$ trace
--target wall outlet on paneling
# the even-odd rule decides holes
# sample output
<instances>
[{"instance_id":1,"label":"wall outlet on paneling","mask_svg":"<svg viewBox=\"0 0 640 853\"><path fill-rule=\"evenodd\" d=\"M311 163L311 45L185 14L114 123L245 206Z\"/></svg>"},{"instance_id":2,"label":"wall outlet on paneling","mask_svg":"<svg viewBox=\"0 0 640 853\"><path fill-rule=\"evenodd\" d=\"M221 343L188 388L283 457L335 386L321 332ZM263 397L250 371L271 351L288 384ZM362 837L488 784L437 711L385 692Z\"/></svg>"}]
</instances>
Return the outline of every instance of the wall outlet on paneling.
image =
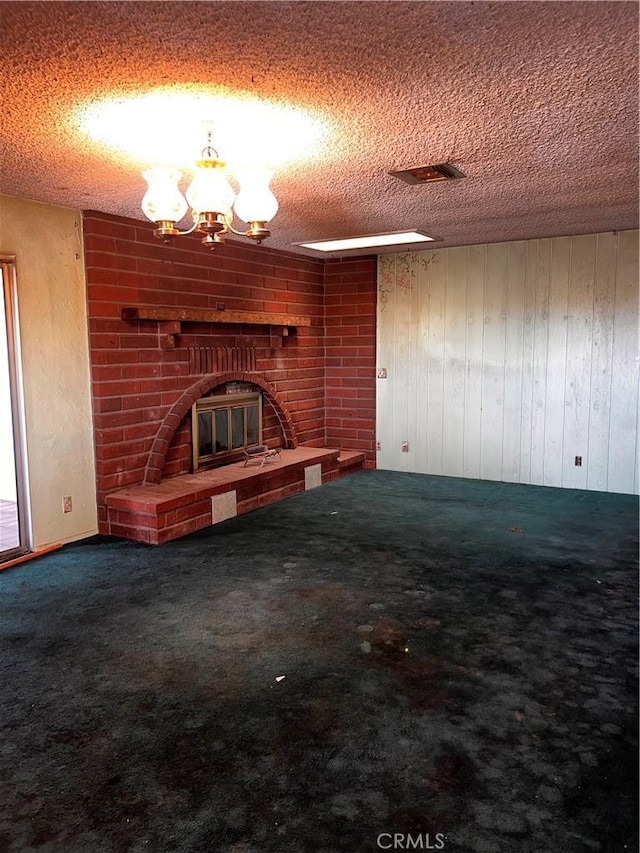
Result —
<instances>
[{"instance_id":1,"label":"wall outlet on paneling","mask_svg":"<svg viewBox=\"0 0 640 853\"><path fill-rule=\"evenodd\" d=\"M62 500L62 505L63 513L71 513L73 508L72 503L72 496L65 496Z\"/></svg>"},{"instance_id":2,"label":"wall outlet on paneling","mask_svg":"<svg viewBox=\"0 0 640 853\"><path fill-rule=\"evenodd\" d=\"M409 445L408 441L404 440L406 441L402 441L402 444L401 448L402 452L408 452L409 450Z\"/></svg>"},{"instance_id":3,"label":"wall outlet on paneling","mask_svg":"<svg viewBox=\"0 0 640 853\"><path fill-rule=\"evenodd\" d=\"M382 446L381 441L376 441L376 451L380 451L382 450Z\"/></svg>"},{"instance_id":4,"label":"wall outlet on paneling","mask_svg":"<svg viewBox=\"0 0 640 853\"><path fill-rule=\"evenodd\" d=\"M580 467L582 466L582 456L575 456L575 466Z\"/></svg>"},{"instance_id":5,"label":"wall outlet on paneling","mask_svg":"<svg viewBox=\"0 0 640 853\"><path fill-rule=\"evenodd\" d=\"M376 375L378 379L386 379L387 377L387 369L385 368L377 368Z\"/></svg>"}]
</instances>

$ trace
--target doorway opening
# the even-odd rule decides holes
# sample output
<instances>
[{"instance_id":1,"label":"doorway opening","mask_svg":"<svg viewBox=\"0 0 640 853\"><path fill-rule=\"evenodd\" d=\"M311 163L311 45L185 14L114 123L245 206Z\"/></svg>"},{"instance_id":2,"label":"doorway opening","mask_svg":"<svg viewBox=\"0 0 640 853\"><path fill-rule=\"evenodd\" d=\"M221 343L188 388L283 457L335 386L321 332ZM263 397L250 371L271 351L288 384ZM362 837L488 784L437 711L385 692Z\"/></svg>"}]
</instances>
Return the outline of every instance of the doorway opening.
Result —
<instances>
[{"instance_id":1,"label":"doorway opening","mask_svg":"<svg viewBox=\"0 0 640 853\"><path fill-rule=\"evenodd\" d=\"M13 258L0 257L0 563L24 554L29 550L27 530L24 469L22 447L22 400L18 352L19 351L16 300L15 264Z\"/></svg>"}]
</instances>

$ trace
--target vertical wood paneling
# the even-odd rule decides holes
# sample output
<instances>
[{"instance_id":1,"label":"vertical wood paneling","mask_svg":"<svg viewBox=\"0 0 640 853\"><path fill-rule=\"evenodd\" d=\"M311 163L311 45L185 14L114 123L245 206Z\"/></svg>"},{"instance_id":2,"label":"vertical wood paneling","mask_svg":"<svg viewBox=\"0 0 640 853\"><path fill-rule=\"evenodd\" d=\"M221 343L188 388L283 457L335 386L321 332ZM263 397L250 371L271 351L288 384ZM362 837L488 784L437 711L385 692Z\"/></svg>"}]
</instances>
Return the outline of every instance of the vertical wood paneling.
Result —
<instances>
[{"instance_id":1,"label":"vertical wood paneling","mask_svg":"<svg viewBox=\"0 0 640 853\"><path fill-rule=\"evenodd\" d=\"M392 468L390 455L394 422L393 411L393 371L395 342L394 337L394 321L393 298L395 290L395 254L379 256L378 263L377 329L376 350L376 369L386 369L388 378L376 380L376 440L383 449L376 454L376 464L378 468Z\"/></svg>"},{"instance_id":2,"label":"vertical wood paneling","mask_svg":"<svg viewBox=\"0 0 640 853\"><path fill-rule=\"evenodd\" d=\"M484 286L486 270L486 246L469 246L468 256L466 348L465 415L463 477L480 478L482 407L482 362L484 323Z\"/></svg>"},{"instance_id":3,"label":"vertical wood paneling","mask_svg":"<svg viewBox=\"0 0 640 853\"><path fill-rule=\"evenodd\" d=\"M429 403L427 418L427 434L429 446L428 473L444 475L443 453L444 367L445 329L445 305L447 252L438 253L437 262L432 265L430 277L429 303L430 319L426 384Z\"/></svg>"},{"instance_id":4,"label":"vertical wood paneling","mask_svg":"<svg viewBox=\"0 0 640 853\"><path fill-rule=\"evenodd\" d=\"M589 419L589 398L591 383L593 300L597 236L587 235L572 238L571 263L569 278L567 326L567 350L564 393L565 407L563 441L562 476L561 485L571 488L586 488L587 482ZM582 466L576 467L575 456L582 457Z\"/></svg>"},{"instance_id":5,"label":"vertical wood paneling","mask_svg":"<svg viewBox=\"0 0 640 853\"><path fill-rule=\"evenodd\" d=\"M418 382L415 395L416 399L416 411L417 429L416 446L412 454L412 459L415 471L421 473L428 472L429 446L427 427L428 419L429 399L427 377L430 324L429 305L430 268L438 256L434 253L418 253L416 292L416 329L418 342L417 363L417 370Z\"/></svg>"},{"instance_id":6,"label":"vertical wood paneling","mask_svg":"<svg viewBox=\"0 0 640 853\"><path fill-rule=\"evenodd\" d=\"M567 351L567 320L569 281L569 275L571 263L571 238L559 238L552 241L549 299L549 321L544 436L544 459L543 484L549 486L562 486L563 439L564 433L565 382Z\"/></svg>"},{"instance_id":7,"label":"vertical wood paneling","mask_svg":"<svg viewBox=\"0 0 640 853\"><path fill-rule=\"evenodd\" d=\"M487 247L487 257L484 296L484 333L482 379L481 462L481 479L502 480L502 459L504 408L506 310L508 253L507 244L492 244Z\"/></svg>"},{"instance_id":8,"label":"vertical wood paneling","mask_svg":"<svg viewBox=\"0 0 640 853\"><path fill-rule=\"evenodd\" d=\"M590 413L587 458L587 485L588 489L603 490L608 489L608 453L611 406L612 365L615 287L618 239L614 233L597 235L596 262L594 289L594 311L592 336L590 398Z\"/></svg>"},{"instance_id":9,"label":"vertical wood paneling","mask_svg":"<svg viewBox=\"0 0 640 853\"><path fill-rule=\"evenodd\" d=\"M447 253L447 271L445 287L445 330L444 353L444 398L446 402L443 413L443 470L454 476L463 476L465 393L466 332L467 274L467 259L468 253L466 248L455 248Z\"/></svg>"},{"instance_id":10,"label":"vertical wood paneling","mask_svg":"<svg viewBox=\"0 0 640 853\"><path fill-rule=\"evenodd\" d=\"M638 373L638 232L622 232L619 236L619 244L614 313L613 366L611 397L611 414L609 448L609 491L630 492L634 489L637 460L636 445L637 437Z\"/></svg>"},{"instance_id":11,"label":"vertical wood paneling","mask_svg":"<svg viewBox=\"0 0 640 853\"><path fill-rule=\"evenodd\" d=\"M393 382L393 405L394 419L391 450L393 470L411 471L409 454L402 452L402 442L408 440L410 402L414 388L412 384L415 378L411 362L412 319L411 314L411 293L412 285L410 256L408 252L396 256L396 285L394 295L394 323L395 345L392 384Z\"/></svg>"},{"instance_id":12,"label":"vertical wood paneling","mask_svg":"<svg viewBox=\"0 0 640 853\"><path fill-rule=\"evenodd\" d=\"M521 478L521 430L522 396L524 361L523 357L524 339L524 306L526 278L527 244L523 242L508 243L507 270L507 287L505 345L502 474L501 479L507 482L519 482Z\"/></svg>"},{"instance_id":13,"label":"vertical wood paneling","mask_svg":"<svg viewBox=\"0 0 640 853\"><path fill-rule=\"evenodd\" d=\"M639 357L638 352L638 232L624 232L460 248L390 256L379 266L378 365L390 367L390 379L378 381L378 437L388 449L379 454L379 467L439 474L623 492L638 492ZM410 440L409 454L401 454L401 439ZM582 467L574 466L575 455L582 456ZM389 293L382 294L385 274Z\"/></svg>"},{"instance_id":14,"label":"vertical wood paneling","mask_svg":"<svg viewBox=\"0 0 640 853\"><path fill-rule=\"evenodd\" d=\"M533 403L534 387L535 329L537 248L538 244L534 241L526 242L525 275L523 299L522 373L520 424L520 481L527 483L531 482L531 440L534 416Z\"/></svg>"},{"instance_id":15,"label":"vertical wood paneling","mask_svg":"<svg viewBox=\"0 0 640 853\"><path fill-rule=\"evenodd\" d=\"M417 465L417 455L418 439L421 429L418 419L418 401L420 394L418 390L420 382L419 357L421 339L418 321L420 307L419 279L418 274L420 266L418 253L409 253L410 291L409 370L408 411L408 417L406 435L409 445L409 453L405 454L407 470L414 471Z\"/></svg>"},{"instance_id":16,"label":"vertical wood paneling","mask_svg":"<svg viewBox=\"0 0 640 853\"><path fill-rule=\"evenodd\" d=\"M552 242L549 238L537 241L537 255L535 264L535 294L534 341L533 386L531 444L531 472L530 483L541 485L544 481L545 445L545 424L549 342L549 324Z\"/></svg>"}]
</instances>

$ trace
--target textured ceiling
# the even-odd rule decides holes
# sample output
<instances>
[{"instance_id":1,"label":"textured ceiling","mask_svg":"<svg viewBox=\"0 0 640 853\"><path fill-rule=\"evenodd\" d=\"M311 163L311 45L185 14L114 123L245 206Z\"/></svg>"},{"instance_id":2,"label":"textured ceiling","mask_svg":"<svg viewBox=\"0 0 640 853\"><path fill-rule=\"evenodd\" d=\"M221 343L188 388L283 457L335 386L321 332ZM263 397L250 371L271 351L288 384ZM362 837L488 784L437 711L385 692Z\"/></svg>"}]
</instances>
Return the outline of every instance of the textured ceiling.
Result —
<instances>
[{"instance_id":1,"label":"textured ceiling","mask_svg":"<svg viewBox=\"0 0 640 853\"><path fill-rule=\"evenodd\" d=\"M326 137L308 155L278 171L271 185L281 204L268 245L298 252L295 242L417 227L441 238L444 246L626 229L638 227L638 3L617 2L1 2L0 7L0 64L2 75L0 191L44 202L144 219L139 206L145 187L136 165L117 152L92 143L77 128L77 108L109 98L139 95L159 87L237 92L304 109L325 123ZM388 175L388 171L448 160L468 176L452 182L410 186Z\"/></svg>"}]
</instances>

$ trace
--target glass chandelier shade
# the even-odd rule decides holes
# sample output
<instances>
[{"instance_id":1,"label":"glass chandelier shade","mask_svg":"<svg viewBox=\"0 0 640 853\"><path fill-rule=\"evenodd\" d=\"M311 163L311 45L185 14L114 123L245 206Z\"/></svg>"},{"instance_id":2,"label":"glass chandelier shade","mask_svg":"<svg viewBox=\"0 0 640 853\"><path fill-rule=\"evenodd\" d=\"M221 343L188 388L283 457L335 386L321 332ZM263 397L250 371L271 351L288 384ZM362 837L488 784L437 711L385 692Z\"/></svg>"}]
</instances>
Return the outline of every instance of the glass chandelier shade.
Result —
<instances>
[{"instance_id":1,"label":"glass chandelier shade","mask_svg":"<svg viewBox=\"0 0 640 853\"><path fill-rule=\"evenodd\" d=\"M278 201L269 186L273 173L267 169L255 168L247 168L237 172L236 176L240 184L240 190L234 204L234 210L238 217L248 223L257 222L266 223L274 217L278 209Z\"/></svg>"},{"instance_id":2,"label":"glass chandelier shade","mask_svg":"<svg viewBox=\"0 0 640 853\"><path fill-rule=\"evenodd\" d=\"M181 172L175 169L167 168L154 168L144 172L143 175L148 187L141 204L144 214L153 222L167 221L174 222L180 221L186 214L188 210L188 205L178 187L181 176Z\"/></svg>"},{"instance_id":3,"label":"glass chandelier shade","mask_svg":"<svg viewBox=\"0 0 640 853\"><path fill-rule=\"evenodd\" d=\"M225 176L224 163L218 160L199 160L196 164L196 171L192 182L186 192L186 199L193 212L195 220L197 215L205 212L214 213L225 213L232 208L235 195Z\"/></svg>"}]
</instances>

